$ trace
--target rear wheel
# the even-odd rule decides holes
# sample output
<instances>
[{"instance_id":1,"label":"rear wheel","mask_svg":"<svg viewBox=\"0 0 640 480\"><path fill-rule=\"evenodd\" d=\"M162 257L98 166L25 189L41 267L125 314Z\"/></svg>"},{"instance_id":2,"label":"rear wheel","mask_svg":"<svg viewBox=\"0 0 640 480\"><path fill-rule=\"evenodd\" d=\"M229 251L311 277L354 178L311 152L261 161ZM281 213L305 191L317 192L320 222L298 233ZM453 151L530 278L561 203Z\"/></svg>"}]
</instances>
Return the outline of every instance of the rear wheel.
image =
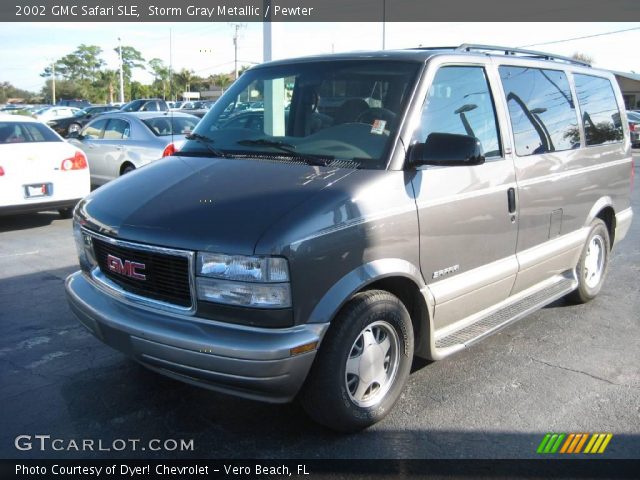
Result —
<instances>
[{"instance_id":1,"label":"rear wheel","mask_svg":"<svg viewBox=\"0 0 640 480\"><path fill-rule=\"evenodd\" d=\"M121 169L121 175L123 175L135 170L135 166L129 163L126 163Z\"/></svg>"},{"instance_id":2,"label":"rear wheel","mask_svg":"<svg viewBox=\"0 0 640 480\"><path fill-rule=\"evenodd\" d=\"M407 380L413 356L414 341L411 319L405 307L397 297L385 291L374 290L357 294L335 319L325 337L320 350L300 396L303 407L314 420L330 428L341 431L358 431L383 419L396 402Z\"/></svg>"},{"instance_id":3,"label":"rear wheel","mask_svg":"<svg viewBox=\"0 0 640 480\"><path fill-rule=\"evenodd\" d=\"M597 218L592 223L590 232L576 268L578 280L578 288L567 296L568 299L577 303L585 303L595 298L601 289L606 275L608 265L610 248L610 242L609 233L606 225L601 219Z\"/></svg>"}]
</instances>

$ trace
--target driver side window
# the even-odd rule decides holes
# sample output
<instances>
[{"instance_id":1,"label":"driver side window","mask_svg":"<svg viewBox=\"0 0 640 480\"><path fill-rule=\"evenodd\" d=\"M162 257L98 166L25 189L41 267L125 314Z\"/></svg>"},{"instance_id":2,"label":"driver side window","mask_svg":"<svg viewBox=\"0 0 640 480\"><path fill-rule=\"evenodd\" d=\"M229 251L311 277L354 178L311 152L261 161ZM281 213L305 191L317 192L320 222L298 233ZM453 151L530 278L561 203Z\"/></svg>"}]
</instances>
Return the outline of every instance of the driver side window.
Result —
<instances>
[{"instance_id":1,"label":"driver side window","mask_svg":"<svg viewBox=\"0 0 640 480\"><path fill-rule=\"evenodd\" d=\"M424 142L431 133L446 133L472 136L480 140L484 155L488 158L501 156L501 151L495 109L484 68L472 66L446 66L439 69L428 92L422 112L420 126L414 135L414 141Z\"/></svg>"}]
</instances>

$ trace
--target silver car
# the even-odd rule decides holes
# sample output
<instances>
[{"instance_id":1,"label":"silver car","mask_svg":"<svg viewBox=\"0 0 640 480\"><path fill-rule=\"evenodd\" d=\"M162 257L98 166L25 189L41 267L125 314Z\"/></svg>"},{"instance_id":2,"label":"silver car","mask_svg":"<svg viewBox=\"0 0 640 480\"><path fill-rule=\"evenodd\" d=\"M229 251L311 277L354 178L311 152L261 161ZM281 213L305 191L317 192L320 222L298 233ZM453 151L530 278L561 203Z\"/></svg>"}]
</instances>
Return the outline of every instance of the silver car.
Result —
<instances>
[{"instance_id":1,"label":"silver car","mask_svg":"<svg viewBox=\"0 0 640 480\"><path fill-rule=\"evenodd\" d=\"M87 157L90 169L92 185L98 186L160 158L173 154L184 142L185 136L193 130L200 119L192 115L175 112L113 112L102 115L86 125L81 132L70 136L70 142L83 150Z\"/></svg>"}]
</instances>

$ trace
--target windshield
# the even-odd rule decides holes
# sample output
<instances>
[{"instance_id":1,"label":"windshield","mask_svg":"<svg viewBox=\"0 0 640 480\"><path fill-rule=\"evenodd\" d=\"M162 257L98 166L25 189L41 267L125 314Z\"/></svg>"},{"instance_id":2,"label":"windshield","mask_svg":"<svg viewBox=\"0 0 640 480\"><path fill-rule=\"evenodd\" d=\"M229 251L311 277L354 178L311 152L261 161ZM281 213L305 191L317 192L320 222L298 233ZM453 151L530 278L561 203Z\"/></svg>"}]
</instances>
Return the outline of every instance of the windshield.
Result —
<instances>
[{"instance_id":1,"label":"windshield","mask_svg":"<svg viewBox=\"0 0 640 480\"><path fill-rule=\"evenodd\" d=\"M139 110L140 106L146 101L144 100L135 100L128 103L121 108L121 111L128 112L135 111Z\"/></svg>"},{"instance_id":2,"label":"windshield","mask_svg":"<svg viewBox=\"0 0 640 480\"><path fill-rule=\"evenodd\" d=\"M83 116L89 113L87 110L83 109L80 110L75 112L74 115L74 116L79 117Z\"/></svg>"},{"instance_id":3,"label":"windshield","mask_svg":"<svg viewBox=\"0 0 640 480\"><path fill-rule=\"evenodd\" d=\"M321 157L328 164L335 160L352 162L358 168L382 169L386 167L390 139L394 137L421 64L406 62L362 60L334 61L300 63L252 69L244 73L221 98L217 100L196 128L192 137L181 149L181 155L212 155L212 148L231 157L266 157L277 160L282 157L295 157L301 160Z\"/></svg>"}]
</instances>

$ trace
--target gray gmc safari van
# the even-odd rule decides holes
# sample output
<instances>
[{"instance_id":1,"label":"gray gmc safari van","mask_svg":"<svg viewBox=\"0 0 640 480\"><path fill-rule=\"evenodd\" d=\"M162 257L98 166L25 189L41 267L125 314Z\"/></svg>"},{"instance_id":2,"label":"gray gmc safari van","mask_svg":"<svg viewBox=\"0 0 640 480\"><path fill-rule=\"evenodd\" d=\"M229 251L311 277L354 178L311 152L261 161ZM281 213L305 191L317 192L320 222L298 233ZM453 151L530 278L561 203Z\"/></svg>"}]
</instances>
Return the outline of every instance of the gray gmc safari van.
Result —
<instances>
[{"instance_id":1,"label":"gray gmc safari van","mask_svg":"<svg viewBox=\"0 0 640 480\"><path fill-rule=\"evenodd\" d=\"M312 419L335 429L351 432L381 420L396 402L408 377L413 356L440 360L562 296L583 304L598 295L606 275L610 251L627 234L631 221L630 194L633 166L623 100L612 74L570 59L537 52L465 44L461 47L344 54L272 62L247 70L215 104L176 155L148 165L94 191L75 208L74 227L81 269L65 281L70 304L82 323L100 340L164 375L223 392L273 403L299 398Z\"/></svg>"}]
</instances>

